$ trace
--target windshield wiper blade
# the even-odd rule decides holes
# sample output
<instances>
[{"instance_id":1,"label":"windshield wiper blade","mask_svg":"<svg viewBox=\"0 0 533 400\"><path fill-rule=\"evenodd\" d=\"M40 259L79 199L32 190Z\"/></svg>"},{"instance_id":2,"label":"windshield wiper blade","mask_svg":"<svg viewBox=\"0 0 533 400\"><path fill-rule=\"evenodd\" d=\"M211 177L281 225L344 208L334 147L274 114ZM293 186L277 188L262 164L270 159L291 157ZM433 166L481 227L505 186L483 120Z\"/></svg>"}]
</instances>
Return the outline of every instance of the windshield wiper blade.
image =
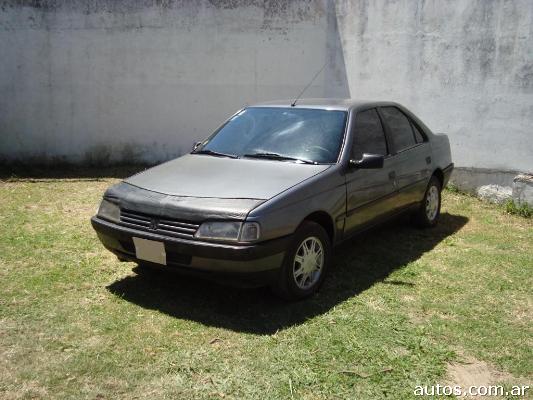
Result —
<instances>
[{"instance_id":1,"label":"windshield wiper blade","mask_svg":"<svg viewBox=\"0 0 533 400\"><path fill-rule=\"evenodd\" d=\"M224 153L206 149L205 150L201 150L193 152L193 154L204 154L221 157L238 158L238 156L237 155L229 154Z\"/></svg>"},{"instance_id":2,"label":"windshield wiper blade","mask_svg":"<svg viewBox=\"0 0 533 400\"><path fill-rule=\"evenodd\" d=\"M246 154L242 157L255 158L261 158L275 160L281 160L294 161L307 164L317 164L317 163L311 160L304 159L287 156L279 155L281 154L264 152L262 153L258 153Z\"/></svg>"}]
</instances>

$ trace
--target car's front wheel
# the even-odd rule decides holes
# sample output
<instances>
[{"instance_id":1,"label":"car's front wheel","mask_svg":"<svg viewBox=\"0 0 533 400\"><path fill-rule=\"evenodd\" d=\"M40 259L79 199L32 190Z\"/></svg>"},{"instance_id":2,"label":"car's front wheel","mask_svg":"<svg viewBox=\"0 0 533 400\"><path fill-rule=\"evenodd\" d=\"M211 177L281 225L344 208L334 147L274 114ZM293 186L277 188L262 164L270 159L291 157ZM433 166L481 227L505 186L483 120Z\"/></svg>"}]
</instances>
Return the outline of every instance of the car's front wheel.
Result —
<instances>
[{"instance_id":1,"label":"car's front wheel","mask_svg":"<svg viewBox=\"0 0 533 400\"><path fill-rule=\"evenodd\" d=\"M441 186L439 181L434 175L430 180L427 187L424 198L419 208L413 216L415 224L420 227L425 228L435 226L440 215L441 201Z\"/></svg>"},{"instance_id":2,"label":"car's front wheel","mask_svg":"<svg viewBox=\"0 0 533 400\"><path fill-rule=\"evenodd\" d=\"M311 295L317 291L322 284L331 261L331 245L330 240L326 232L322 226L312 221L304 221L296 231L292 242L285 256L284 262L277 280L273 286L275 293L286 299L291 300L302 299Z\"/></svg>"}]
</instances>

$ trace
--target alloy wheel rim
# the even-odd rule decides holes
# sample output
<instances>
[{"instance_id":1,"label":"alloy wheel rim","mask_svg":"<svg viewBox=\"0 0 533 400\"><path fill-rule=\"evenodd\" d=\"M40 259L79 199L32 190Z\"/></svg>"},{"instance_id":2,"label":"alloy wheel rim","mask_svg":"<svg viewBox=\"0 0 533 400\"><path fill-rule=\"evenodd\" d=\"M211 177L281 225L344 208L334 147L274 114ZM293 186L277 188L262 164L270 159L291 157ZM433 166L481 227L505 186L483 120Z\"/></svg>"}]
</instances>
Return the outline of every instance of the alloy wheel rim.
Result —
<instances>
[{"instance_id":1,"label":"alloy wheel rim","mask_svg":"<svg viewBox=\"0 0 533 400\"><path fill-rule=\"evenodd\" d=\"M308 289L317 283L321 275L324 263L324 249L321 241L316 237L310 237L303 240L296 252L293 263L293 277L296 284L300 289Z\"/></svg>"},{"instance_id":2,"label":"alloy wheel rim","mask_svg":"<svg viewBox=\"0 0 533 400\"><path fill-rule=\"evenodd\" d=\"M433 221L436 217L438 212L439 198L439 194L438 190L436 186L431 186L428 191L426 198L426 215L429 221Z\"/></svg>"}]
</instances>

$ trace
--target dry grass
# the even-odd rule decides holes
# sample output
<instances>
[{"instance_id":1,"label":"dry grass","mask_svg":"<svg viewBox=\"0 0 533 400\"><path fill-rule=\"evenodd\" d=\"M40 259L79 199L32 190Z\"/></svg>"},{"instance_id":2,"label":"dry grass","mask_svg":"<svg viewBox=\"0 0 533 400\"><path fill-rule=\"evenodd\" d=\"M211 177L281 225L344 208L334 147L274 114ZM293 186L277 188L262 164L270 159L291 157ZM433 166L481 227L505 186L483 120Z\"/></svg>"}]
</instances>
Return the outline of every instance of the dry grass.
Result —
<instances>
[{"instance_id":1,"label":"dry grass","mask_svg":"<svg viewBox=\"0 0 533 400\"><path fill-rule=\"evenodd\" d=\"M267 290L236 289L187 278L157 274L137 274L129 263L120 263L100 245L88 222L104 190L117 179L76 178L69 176L62 178L0 179L0 399L44 398L151 398L300 398L307 399L352 398L412 398L415 385L429 385L444 381L448 365L469 356L494 367L509 385L516 379L523 383L532 377L532 347L533 228L531 220L506 214L500 209L459 194L445 192L441 225L434 229L420 232L401 221L359 237L337 250L336 266L321 293L305 302L286 304L271 296Z\"/></svg>"}]
</instances>

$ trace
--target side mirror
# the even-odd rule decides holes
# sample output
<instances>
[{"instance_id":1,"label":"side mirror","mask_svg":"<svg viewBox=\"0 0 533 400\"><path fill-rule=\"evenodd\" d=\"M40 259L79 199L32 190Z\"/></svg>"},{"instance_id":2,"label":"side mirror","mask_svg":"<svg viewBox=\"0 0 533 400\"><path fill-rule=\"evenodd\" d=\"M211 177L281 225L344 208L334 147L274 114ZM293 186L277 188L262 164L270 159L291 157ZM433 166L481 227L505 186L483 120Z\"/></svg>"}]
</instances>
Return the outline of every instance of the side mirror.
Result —
<instances>
[{"instance_id":1,"label":"side mirror","mask_svg":"<svg viewBox=\"0 0 533 400\"><path fill-rule=\"evenodd\" d=\"M358 169L376 169L383 168L384 161L384 157L383 155L364 153L361 160L350 160L349 163L350 167Z\"/></svg>"},{"instance_id":2,"label":"side mirror","mask_svg":"<svg viewBox=\"0 0 533 400\"><path fill-rule=\"evenodd\" d=\"M193 146L192 151L196 150L202 143L203 142L196 142Z\"/></svg>"}]
</instances>

